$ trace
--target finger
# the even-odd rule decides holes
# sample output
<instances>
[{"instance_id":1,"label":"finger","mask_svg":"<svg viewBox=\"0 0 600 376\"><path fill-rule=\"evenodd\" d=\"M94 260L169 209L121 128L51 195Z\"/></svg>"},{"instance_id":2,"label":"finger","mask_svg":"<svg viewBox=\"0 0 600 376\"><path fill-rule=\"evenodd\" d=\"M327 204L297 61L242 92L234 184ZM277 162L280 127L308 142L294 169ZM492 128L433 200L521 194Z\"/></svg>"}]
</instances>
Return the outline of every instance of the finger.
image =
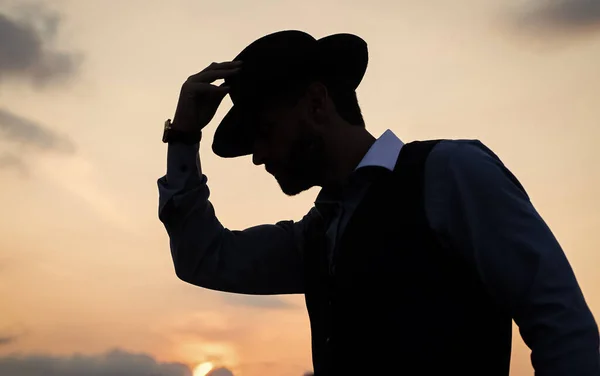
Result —
<instances>
[{"instance_id":1,"label":"finger","mask_svg":"<svg viewBox=\"0 0 600 376\"><path fill-rule=\"evenodd\" d=\"M212 70L231 69L240 67L242 65L242 61L238 60L236 61L230 61L218 63L214 62L212 63L206 68L202 71Z\"/></svg>"},{"instance_id":2,"label":"finger","mask_svg":"<svg viewBox=\"0 0 600 376\"><path fill-rule=\"evenodd\" d=\"M192 82L196 82L211 83L218 79L223 79L231 76L237 74L240 70L240 68L232 68L234 69L211 70L203 71L194 75L189 77L188 81Z\"/></svg>"},{"instance_id":3,"label":"finger","mask_svg":"<svg viewBox=\"0 0 600 376\"><path fill-rule=\"evenodd\" d=\"M200 74L208 71L233 69L241 67L242 63L241 61L227 61L229 62L224 62L218 63L214 62L212 63L200 72L197 74Z\"/></svg>"},{"instance_id":4,"label":"finger","mask_svg":"<svg viewBox=\"0 0 600 376\"><path fill-rule=\"evenodd\" d=\"M228 94L230 90L229 90L230 88L226 86L221 86L217 88L217 91L219 95L224 97L224 96Z\"/></svg>"},{"instance_id":5,"label":"finger","mask_svg":"<svg viewBox=\"0 0 600 376\"><path fill-rule=\"evenodd\" d=\"M228 93L230 91L230 87L223 82L221 85L215 86L215 91L219 93L224 95Z\"/></svg>"},{"instance_id":6,"label":"finger","mask_svg":"<svg viewBox=\"0 0 600 376\"><path fill-rule=\"evenodd\" d=\"M202 82L186 82L184 86L186 95L190 97L195 97L199 93L215 93L224 95L228 93L231 88L223 83L218 86L213 85Z\"/></svg>"},{"instance_id":7,"label":"finger","mask_svg":"<svg viewBox=\"0 0 600 376\"><path fill-rule=\"evenodd\" d=\"M214 62L208 66L208 67L197 73L189 77L189 78L196 77L207 71L216 70L231 69L240 68L242 64L242 61L237 60L239 61L233 61L218 63Z\"/></svg>"}]
</instances>

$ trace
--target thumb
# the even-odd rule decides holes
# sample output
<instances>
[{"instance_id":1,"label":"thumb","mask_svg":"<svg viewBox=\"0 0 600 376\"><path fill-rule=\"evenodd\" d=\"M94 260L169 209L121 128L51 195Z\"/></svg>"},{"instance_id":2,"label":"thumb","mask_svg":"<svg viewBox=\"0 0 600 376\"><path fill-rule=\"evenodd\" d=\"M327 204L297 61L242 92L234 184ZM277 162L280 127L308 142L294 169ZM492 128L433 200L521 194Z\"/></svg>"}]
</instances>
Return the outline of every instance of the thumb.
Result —
<instances>
[{"instance_id":1,"label":"thumb","mask_svg":"<svg viewBox=\"0 0 600 376\"><path fill-rule=\"evenodd\" d=\"M222 84L216 88L215 93L219 95L220 96L224 96L229 93L230 89L230 87L226 85Z\"/></svg>"}]
</instances>

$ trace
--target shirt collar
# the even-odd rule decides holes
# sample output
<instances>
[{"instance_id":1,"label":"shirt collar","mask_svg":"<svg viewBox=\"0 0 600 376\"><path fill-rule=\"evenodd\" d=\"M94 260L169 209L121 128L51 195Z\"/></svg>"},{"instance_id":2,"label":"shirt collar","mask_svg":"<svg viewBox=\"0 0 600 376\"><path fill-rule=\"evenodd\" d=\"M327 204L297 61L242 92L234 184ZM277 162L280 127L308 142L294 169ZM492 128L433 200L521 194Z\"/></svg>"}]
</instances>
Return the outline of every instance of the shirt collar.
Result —
<instances>
[{"instance_id":1,"label":"shirt collar","mask_svg":"<svg viewBox=\"0 0 600 376\"><path fill-rule=\"evenodd\" d=\"M400 152L404 144L392 131L388 129L373 143L354 171L364 167L383 167L391 171L394 170ZM318 195L315 202L322 203L337 201L339 197L339 192L333 192L322 189Z\"/></svg>"},{"instance_id":2,"label":"shirt collar","mask_svg":"<svg viewBox=\"0 0 600 376\"><path fill-rule=\"evenodd\" d=\"M356 168L356 170L368 166L383 167L393 171L395 167L400 151L404 144L392 131L388 129L375 141Z\"/></svg>"}]
</instances>

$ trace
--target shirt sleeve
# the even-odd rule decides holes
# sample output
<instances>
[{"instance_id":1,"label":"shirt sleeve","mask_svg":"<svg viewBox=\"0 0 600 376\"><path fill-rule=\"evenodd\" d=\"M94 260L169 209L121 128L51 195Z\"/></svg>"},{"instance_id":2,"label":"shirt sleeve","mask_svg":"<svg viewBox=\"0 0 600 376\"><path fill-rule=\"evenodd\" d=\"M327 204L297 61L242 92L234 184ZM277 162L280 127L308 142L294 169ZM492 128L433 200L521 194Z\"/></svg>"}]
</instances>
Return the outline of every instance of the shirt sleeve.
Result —
<instances>
[{"instance_id":1,"label":"shirt sleeve","mask_svg":"<svg viewBox=\"0 0 600 376\"><path fill-rule=\"evenodd\" d=\"M600 376L600 360L598 328L564 252L549 228L537 212L520 183L493 152L478 141L441 141L432 151L426 163L425 176L425 206L431 226L453 249L463 252L466 260L473 265L491 295L512 314L524 341L532 351L531 358L537 376Z\"/></svg>"},{"instance_id":2,"label":"shirt sleeve","mask_svg":"<svg viewBox=\"0 0 600 376\"><path fill-rule=\"evenodd\" d=\"M228 292L250 294L281 294L302 293L304 289L304 272L302 252L305 227L310 220L312 211L299 221L282 221L275 224L260 225L243 230L231 230L224 227L216 216L214 207L209 200L210 191L207 185L207 177L202 172L198 151L199 145L172 144L168 146L166 175L158 179L159 201L159 217L169 235L171 252L176 274L182 280L195 285L210 289Z\"/></svg>"}]
</instances>

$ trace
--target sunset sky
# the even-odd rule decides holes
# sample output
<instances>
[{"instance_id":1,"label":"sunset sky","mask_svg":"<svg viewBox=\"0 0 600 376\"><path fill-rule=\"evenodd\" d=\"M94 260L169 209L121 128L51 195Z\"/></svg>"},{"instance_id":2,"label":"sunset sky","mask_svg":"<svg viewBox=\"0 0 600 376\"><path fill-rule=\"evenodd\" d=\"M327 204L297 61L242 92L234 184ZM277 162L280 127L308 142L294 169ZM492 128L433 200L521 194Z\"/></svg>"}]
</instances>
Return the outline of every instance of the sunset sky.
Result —
<instances>
[{"instance_id":1,"label":"sunset sky","mask_svg":"<svg viewBox=\"0 0 600 376\"><path fill-rule=\"evenodd\" d=\"M600 151L596 150L600 136L600 2L589 0L487 0L446 1L236 0L54 0L50 1L0 0L0 315L0 375L5 376L39 376L60 368L62 376L164 375L189 376L194 366L209 361L220 368L213 376L300 376L311 369L308 321L302 297L252 297L212 292L180 282L174 272L166 234L157 216L157 179L166 172L166 147L161 141L163 121L173 115L181 82L214 61L228 61L257 37L283 29L300 29L319 37L341 32L356 33L369 43L370 64L358 94L368 128L376 136L391 128L403 141L436 138L474 138L489 145L518 177L563 246L594 314L600 318L600 199ZM263 169L254 167L248 157L233 160L217 158L210 149L214 128L231 104L228 97L204 135L201 155L219 219L231 229L301 217L311 208L317 189L291 199L283 195L274 180ZM512 376L533 375L528 351L515 330ZM361 362L378 362L374 359L355 359Z\"/></svg>"}]
</instances>

